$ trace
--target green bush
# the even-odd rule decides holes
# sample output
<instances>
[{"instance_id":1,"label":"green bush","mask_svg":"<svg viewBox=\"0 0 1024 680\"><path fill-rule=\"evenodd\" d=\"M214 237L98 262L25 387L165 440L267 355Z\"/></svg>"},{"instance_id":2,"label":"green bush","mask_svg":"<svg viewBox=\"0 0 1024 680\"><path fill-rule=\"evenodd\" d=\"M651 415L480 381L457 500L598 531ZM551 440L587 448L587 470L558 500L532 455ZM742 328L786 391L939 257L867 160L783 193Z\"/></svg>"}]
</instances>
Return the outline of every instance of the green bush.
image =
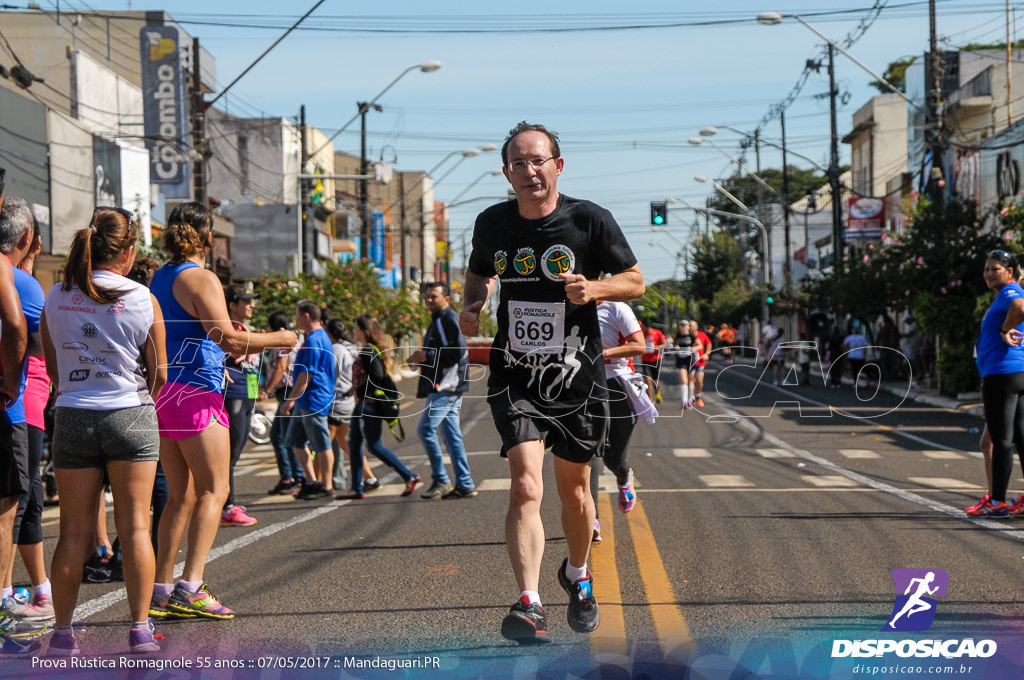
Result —
<instances>
[{"instance_id":1,"label":"green bush","mask_svg":"<svg viewBox=\"0 0 1024 680\"><path fill-rule=\"evenodd\" d=\"M969 343L956 343L941 346L938 350L936 367L941 379L941 385L942 393L954 397L960 393L980 390L980 377L973 356L973 346Z\"/></svg>"}]
</instances>

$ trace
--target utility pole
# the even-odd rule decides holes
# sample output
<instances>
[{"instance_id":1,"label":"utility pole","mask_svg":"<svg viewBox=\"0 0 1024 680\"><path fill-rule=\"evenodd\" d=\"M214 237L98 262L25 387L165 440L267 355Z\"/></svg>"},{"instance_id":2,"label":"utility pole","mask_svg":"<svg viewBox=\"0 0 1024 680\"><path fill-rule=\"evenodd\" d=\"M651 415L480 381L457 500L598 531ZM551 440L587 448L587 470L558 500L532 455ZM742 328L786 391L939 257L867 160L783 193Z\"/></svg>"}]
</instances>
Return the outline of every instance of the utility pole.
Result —
<instances>
[{"instance_id":1,"label":"utility pole","mask_svg":"<svg viewBox=\"0 0 1024 680\"><path fill-rule=\"evenodd\" d=\"M789 199L789 178L786 148L786 137L785 114L783 109L780 113L780 118L782 137L782 180L783 184L782 195L782 204L784 216L784 244L785 248L784 271L784 282L783 289L788 292L792 287L791 241Z\"/></svg>"},{"instance_id":2,"label":"utility pole","mask_svg":"<svg viewBox=\"0 0 1024 680\"><path fill-rule=\"evenodd\" d=\"M841 271L841 267L844 256L844 245L842 221L842 204L841 189L839 179L840 172L839 159L839 139L837 123L837 97L838 93L835 80L834 57L834 46L829 42L828 51L828 64L831 134L830 159L828 171L832 197L832 236L834 256L833 261L833 271L838 275Z\"/></svg>"},{"instance_id":3,"label":"utility pole","mask_svg":"<svg viewBox=\"0 0 1024 680\"><path fill-rule=\"evenodd\" d=\"M299 208L301 221L303 250L302 254L301 271L308 275L313 273L313 246L309 215L310 203L309 180L301 179L300 202ZM306 166L308 162L308 147L307 130L305 114L305 105L300 105L300 174L306 174Z\"/></svg>"},{"instance_id":4,"label":"utility pole","mask_svg":"<svg viewBox=\"0 0 1024 680\"><path fill-rule=\"evenodd\" d=\"M937 39L935 0L929 0L929 13L930 29L929 44L929 63L931 74L928 92L926 99L926 141L932 157L932 169L931 176L925 179L929 194L933 202L938 203L943 200L943 189L939 182L943 177L943 159L945 148L943 122L940 107L942 95L942 72L940 54L938 50Z\"/></svg>"},{"instance_id":5,"label":"utility pole","mask_svg":"<svg viewBox=\"0 0 1024 680\"><path fill-rule=\"evenodd\" d=\"M200 51L198 38L193 38L192 49L192 74L190 87L192 146L197 155L193 158L193 192L194 200L205 208L208 204L207 188L205 168L206 157L205 130L205 105L202 92L200 68Z\"/></svg>"},{"instance_id":6,"label":"utility pole","mask_svg":"<svg viewBox=\"0 0 1024 680\"><path fill-rule=\"evenodd\" d=\"M365 176L360 182L359 213L361 222L360 241L360 257L367 260L370 256L369 245L371 238L371 219L369 207L369 181L366 177L369 171L369 162L367 156L366 125L366 114L370 110L382 111L382 106L366 102L357 102L361 123L361 144L360 175Z\"/></svg>"},{"instance_id":7,"label":"utility pole","mask_svg":"<svg viewBox=\"0 0 1024 680\"><path fill-rule=\"evenodd\" d=\"M1012 126L1012 104L1013 100L1012 95L1012 51L1013 45L1011 41L1010 0L1006 0L1006 71L1007 93L1007 127Z\"/></svg>"},{"instance_id":8,"label":"utility pole","mask_svg":"<svg viewBox=\"0 0 1024 680\"><path fill-rule=\"evenodd\" d=\"M402 272L402 282L403 286L407 285L410 279L409 276L410 270L408 256L409 258L409 251L408 234L406 220L406 208L404 178L404 172L399 172L400 219L400 253Z\"/></svg>"}]
</instances>

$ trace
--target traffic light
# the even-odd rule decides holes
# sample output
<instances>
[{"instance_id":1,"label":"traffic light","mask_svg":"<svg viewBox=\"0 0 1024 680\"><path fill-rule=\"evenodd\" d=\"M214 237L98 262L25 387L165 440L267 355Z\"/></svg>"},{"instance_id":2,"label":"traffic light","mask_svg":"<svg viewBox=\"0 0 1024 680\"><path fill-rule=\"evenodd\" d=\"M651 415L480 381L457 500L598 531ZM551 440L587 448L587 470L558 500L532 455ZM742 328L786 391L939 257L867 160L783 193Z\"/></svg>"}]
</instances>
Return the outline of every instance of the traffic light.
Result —
<instances>
[{"instance_id":1,"label":"traffic light","mask_svg":"<svg viewBox=\"0 0 1024 680\"><path fill-rule=\"evenodd\" d=\"M767 294L765 298L765 302L769 305L772 305L774 302L774 298L771 293Z\"/></svg>"},{"instance_id":2,"label":"traffic light","mask_svg":"<svg viewBox=\"0 0 1024 680\"><path fill-rule=\"evenodd\" d=\"M667 203L664 201L653 201L650 203L651 215L651 225L660 226L667 224Z\"/></svg>"}]
</instances>

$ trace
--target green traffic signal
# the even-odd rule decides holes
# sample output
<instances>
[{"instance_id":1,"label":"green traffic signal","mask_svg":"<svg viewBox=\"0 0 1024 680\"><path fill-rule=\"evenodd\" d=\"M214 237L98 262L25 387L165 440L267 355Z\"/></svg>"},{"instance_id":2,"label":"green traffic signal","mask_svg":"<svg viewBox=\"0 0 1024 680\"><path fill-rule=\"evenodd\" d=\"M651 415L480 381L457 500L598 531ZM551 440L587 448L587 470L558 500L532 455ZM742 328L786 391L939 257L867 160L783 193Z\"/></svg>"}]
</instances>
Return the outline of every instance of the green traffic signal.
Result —
<instances>
[{"instance_id":1,"label":"green traffic signal","mask_svg":"<svg viewBox=\"0 0 1024 680\"><path fill-rule=\"evenodd\" d=\"M650 203L651 217L651 225L661 226L667 223L667 203L664 201L653 201Z\"/></svg>"},{"instance_id":2,"label":"green traffic signal","mask_svg":"<svg viewBox=\"0 0 1024 680\"><path fill-rule=\"evenodd\" d=\"M774 298L770 295L766 297L766 303L769 304L773 304L774 300Z\"/></svg>"}]
</instances>

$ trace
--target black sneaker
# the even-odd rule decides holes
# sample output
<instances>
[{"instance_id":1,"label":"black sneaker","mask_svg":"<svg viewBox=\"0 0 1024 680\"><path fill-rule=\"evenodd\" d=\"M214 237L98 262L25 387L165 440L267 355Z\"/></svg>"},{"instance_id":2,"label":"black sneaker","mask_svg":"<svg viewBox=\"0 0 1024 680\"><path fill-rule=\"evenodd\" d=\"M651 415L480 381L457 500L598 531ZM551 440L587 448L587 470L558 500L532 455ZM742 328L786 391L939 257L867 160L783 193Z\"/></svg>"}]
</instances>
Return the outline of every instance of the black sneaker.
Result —
<instances>
[{"instance_id":1,"label":"black sneaker","mask_svg":"<svg viewBox=\"0 0 1024 680\"><path fill-rule=\"evenodd\" d=\"M315 483L304 483L296 496L298 500L312 500L332 496L333 492L326 490L323 484L317 482Z\"/></svg>"},{"instance_id":2,"label":"black sneaker","mask_svg":"<svg viewBox=\"0 0 1024 680\"><path fill-rule=\"evenodd\" d=\"M478 495L478 491L474 488L467 489L459 487L455 487L441 497L444 499L451 499L470 498Z\"/></svg>"},{"instance_id":3,"label":"black sneaker","mask_svg":"<svg viewBox=\"0 0 1024 680\"><path fill-rule=\"evenodd\" d=\"M427 490L423 492L420 496L423 499L433 500L445 497L455 488L449 483L442 483L435 480Z\"/></svg>"},{"instance_id":4,"label":"black sneaker","mask_svg":"<svg viewBox=\"0 0 1024 680\"><path fill-rule=\"evenodd\" d=\"M539 604L529 604L528 599L524 596L511 607L509 613L504 618L501 625L501 633L504 638L523 644L537 644L550 642L550 636L546 628L546 614L544 608Z\"/></svg>"},{"instance_id":5,"label":"black sneaker","mask_svg":"<svg viewBox=\"0 0 1024 680\"><path fill-rule=\"evenodd\" d=\"M268 491L268 495L287 495L294 494L298 486L298 485L294 480L289 479L289 480L280 480L275 487Z\"/></svg>"},{"instance_id":6,"label":"black sneaker","mask_svg":"<svg viewBox=\"0 0 1024 680\"><path fill-rule=\"evenodd\" d=\"M568 558L561 563L558 573L558 581L570 596L570 600L567 611L567 619L570 627L575 631L581 633L590 633L597 629L600 622L600 617L598 605L592 591L593 579L592 574L588 568L586 577L573 583L569 582L565 574Z\"/></svg>"}]
</instances>

